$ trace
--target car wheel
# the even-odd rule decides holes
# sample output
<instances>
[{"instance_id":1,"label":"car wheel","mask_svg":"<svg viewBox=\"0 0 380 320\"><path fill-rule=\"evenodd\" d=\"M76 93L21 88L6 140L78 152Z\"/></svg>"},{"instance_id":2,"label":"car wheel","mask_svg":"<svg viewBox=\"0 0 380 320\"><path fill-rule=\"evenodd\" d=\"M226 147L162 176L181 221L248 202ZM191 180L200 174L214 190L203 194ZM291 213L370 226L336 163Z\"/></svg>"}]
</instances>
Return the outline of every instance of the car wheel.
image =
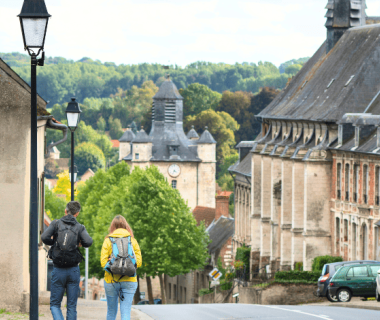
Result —
<instances>
[{"instance_id":1,"label":"car wheel","mask_svg":"<svg viewBox=\"0 0 380 320\"><path fill-rule=\"evenodd\" d=\"M338 301L341 302L349 302L351 299L352 295L350 290L346 289L340 289L337 294Z\"/></svg>"},{"instance_id":2,"label":"car wheel","mask_svg":"<svg viewBox=\"0 0 380 320\"><path fill-rule=\"evenodd\" d=\"M331 296L329 292L330 291L327 291L326 298L331 302L338 302L338 298L335 296Z\"/></svg>"},{"instance_id":3,"label":"car wheel","mask_svg":"<svg viewBox=\"0 0 380 320\"><path fill-rule=\"evenodd\" d=\"M376 289L376 298L377 302L380 302L380 297L377 287Z\"/></svg>"}]
</instances>

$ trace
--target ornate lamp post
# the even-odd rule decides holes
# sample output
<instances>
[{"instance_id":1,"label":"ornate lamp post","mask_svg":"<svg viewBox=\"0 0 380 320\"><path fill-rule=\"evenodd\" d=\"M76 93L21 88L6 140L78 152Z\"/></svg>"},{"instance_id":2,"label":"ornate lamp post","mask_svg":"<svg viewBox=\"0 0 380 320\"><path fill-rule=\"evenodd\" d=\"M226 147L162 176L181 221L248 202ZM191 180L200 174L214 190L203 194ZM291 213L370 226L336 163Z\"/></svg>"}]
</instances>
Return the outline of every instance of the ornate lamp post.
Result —
<instances>
[{"instance_id":1,"label":"ornate lamp post","mask_svg":"<svg viewBox=\"0 0 380 320\"><path fill-rule=\"evenodd\" d=\"M75 166L74 165L74 133L79 123L80 115L81 112L79 104L76 100L77 99L73 97L70 102L69 102L66 110L66 114L68 123L68 126L71 132L71 166L70 170L71 192L71 201L74 201L74 186L76 178L76 175L77 171Z\"/></svg>"},{"instance_id":2,"label":"ornate lamp post","mask_svg":"<svg viewBox=\"0 0 380 320\"><path fill-rule=\"evenodd\" d=\"M37 86L36 71L37 65L44 66L44 46L49 16L44 0L24 0L23 6L21 12L18 16L20 20L21 27L24 45L24 49L27 50L31 58L31 153L30 202L30 237L29 242L30 248L30 319L34 320L38 320L38 209L37 186ZM42 55L41 60L37 58L42 50Z\"/></svg>"}]
</instances>

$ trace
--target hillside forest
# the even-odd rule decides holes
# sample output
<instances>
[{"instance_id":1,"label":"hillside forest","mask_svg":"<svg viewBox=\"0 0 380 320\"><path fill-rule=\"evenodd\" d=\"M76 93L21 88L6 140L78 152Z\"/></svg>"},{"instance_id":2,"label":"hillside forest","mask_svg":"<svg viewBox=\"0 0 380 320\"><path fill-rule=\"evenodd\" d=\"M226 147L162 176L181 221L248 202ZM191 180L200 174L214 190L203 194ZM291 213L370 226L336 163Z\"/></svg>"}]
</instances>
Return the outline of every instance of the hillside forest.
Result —
<instances>
[{"instance_id":1,"label":"hillside forest","mask_svg":"<svg viewBox=\"0 0 380 320\"><path fill-rule=\"evenodd\" d=\"M232 190L233 182L227 170L230 165L237 161L236 143L246 140L253 140L260 131L260 124L256 122L254 116L267 106L301 68L308 58L287 61L278 67L269 62L225 64L198 61L183 67L173 65L164 67L159 64L117 65L111 62L102 62L86 58L75 61L59 57L51 57L45 59L45 67L38 67L38 93L48 102L48 110L59 122L66 123L65 109L71 97L75 96L81 104L81 121L75 135L75 144L76 164L81 176L89 167L94 171L114 165L118 162L118 149L113 147L111 139L119 139L127 126L131 126L135 132L143 127L146 132L150 131L151 119L152 98L168 73L184 98L184 126L186 134L193 125L200 135L207 126L217 142L217 177L219 185L224 189ZM22 78L30 84L30 56L18 53L0 53L0 57ZM58 146L61 158L70 158L70 137L66 142ZM62 133L48 129L47 143L59 140ZM52 163L48 164L48 176L55 178L58 170Z\"/></svg>"}]
</instances>

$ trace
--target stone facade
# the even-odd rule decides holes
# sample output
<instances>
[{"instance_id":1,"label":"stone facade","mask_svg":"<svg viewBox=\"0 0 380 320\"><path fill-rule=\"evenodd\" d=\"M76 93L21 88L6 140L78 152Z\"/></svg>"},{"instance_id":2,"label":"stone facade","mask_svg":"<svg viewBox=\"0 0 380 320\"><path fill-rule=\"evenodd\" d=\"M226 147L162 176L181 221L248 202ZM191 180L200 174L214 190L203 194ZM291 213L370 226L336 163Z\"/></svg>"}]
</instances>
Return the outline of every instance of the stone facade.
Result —
<instances>
[{"instance_id":1,"label":"stone facade","mask_svg":"<svg viewBox=\"0 0 380 320\"><path fill-rule=\"evenodd\" d=\"M256 117L262 124L262 131L255 141L243 141L238 145L240 160L228 169L235 177L235 200L236 230L234 250L243 243L251 247L251 271L257 272L293 269L297 262L303 263L304 270L310 270L314 257L322 255L341 255L347 260L364 258L379 259L378 205L379 191L376 165L380 148L380 139L376 142L376 131L379 125L380 104L378 92L379 75L373 72L367 61L378 65L378 47L374 45L374 39L380 36L379 24L365 26L365 1L360 1L360 9L351 8L352 2L345 0L335 0L349 9L345 10L331 0L328 5L327 40L280 94L263 110ZM360 11L354 22L340 30L333 22L337 19L351 20L350 10ZM356 181L352 170L355 165L359 168ZM249 201L246 194L249 189L251 193ZM344 168L348 165L347 176Z\"/></svg>"}]
</instances>

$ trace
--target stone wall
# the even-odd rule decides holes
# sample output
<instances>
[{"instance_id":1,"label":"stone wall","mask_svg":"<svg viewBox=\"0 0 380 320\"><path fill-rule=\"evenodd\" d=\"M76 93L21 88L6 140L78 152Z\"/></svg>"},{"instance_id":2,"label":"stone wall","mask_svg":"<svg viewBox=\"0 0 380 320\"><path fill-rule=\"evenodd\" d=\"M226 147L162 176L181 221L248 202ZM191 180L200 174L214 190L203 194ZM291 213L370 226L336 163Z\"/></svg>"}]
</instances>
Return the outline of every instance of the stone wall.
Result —
<instances>
[{"instance_id":1,"label":"stone wall","mask_svg":"<svg viewBox=\"0 0 380 320\"><path fill-rule=\"evenodd\" d=\"M248 304L279 305L292 305L314 301L324 300L321 298L316 298L312 293L317 290L317 285L307 284L272 284L267 287L263 289L259 289L251 287L244 287L240 286L235 289L234 293L239 293L239 303Z\"/></svg>"}]
</instances>

